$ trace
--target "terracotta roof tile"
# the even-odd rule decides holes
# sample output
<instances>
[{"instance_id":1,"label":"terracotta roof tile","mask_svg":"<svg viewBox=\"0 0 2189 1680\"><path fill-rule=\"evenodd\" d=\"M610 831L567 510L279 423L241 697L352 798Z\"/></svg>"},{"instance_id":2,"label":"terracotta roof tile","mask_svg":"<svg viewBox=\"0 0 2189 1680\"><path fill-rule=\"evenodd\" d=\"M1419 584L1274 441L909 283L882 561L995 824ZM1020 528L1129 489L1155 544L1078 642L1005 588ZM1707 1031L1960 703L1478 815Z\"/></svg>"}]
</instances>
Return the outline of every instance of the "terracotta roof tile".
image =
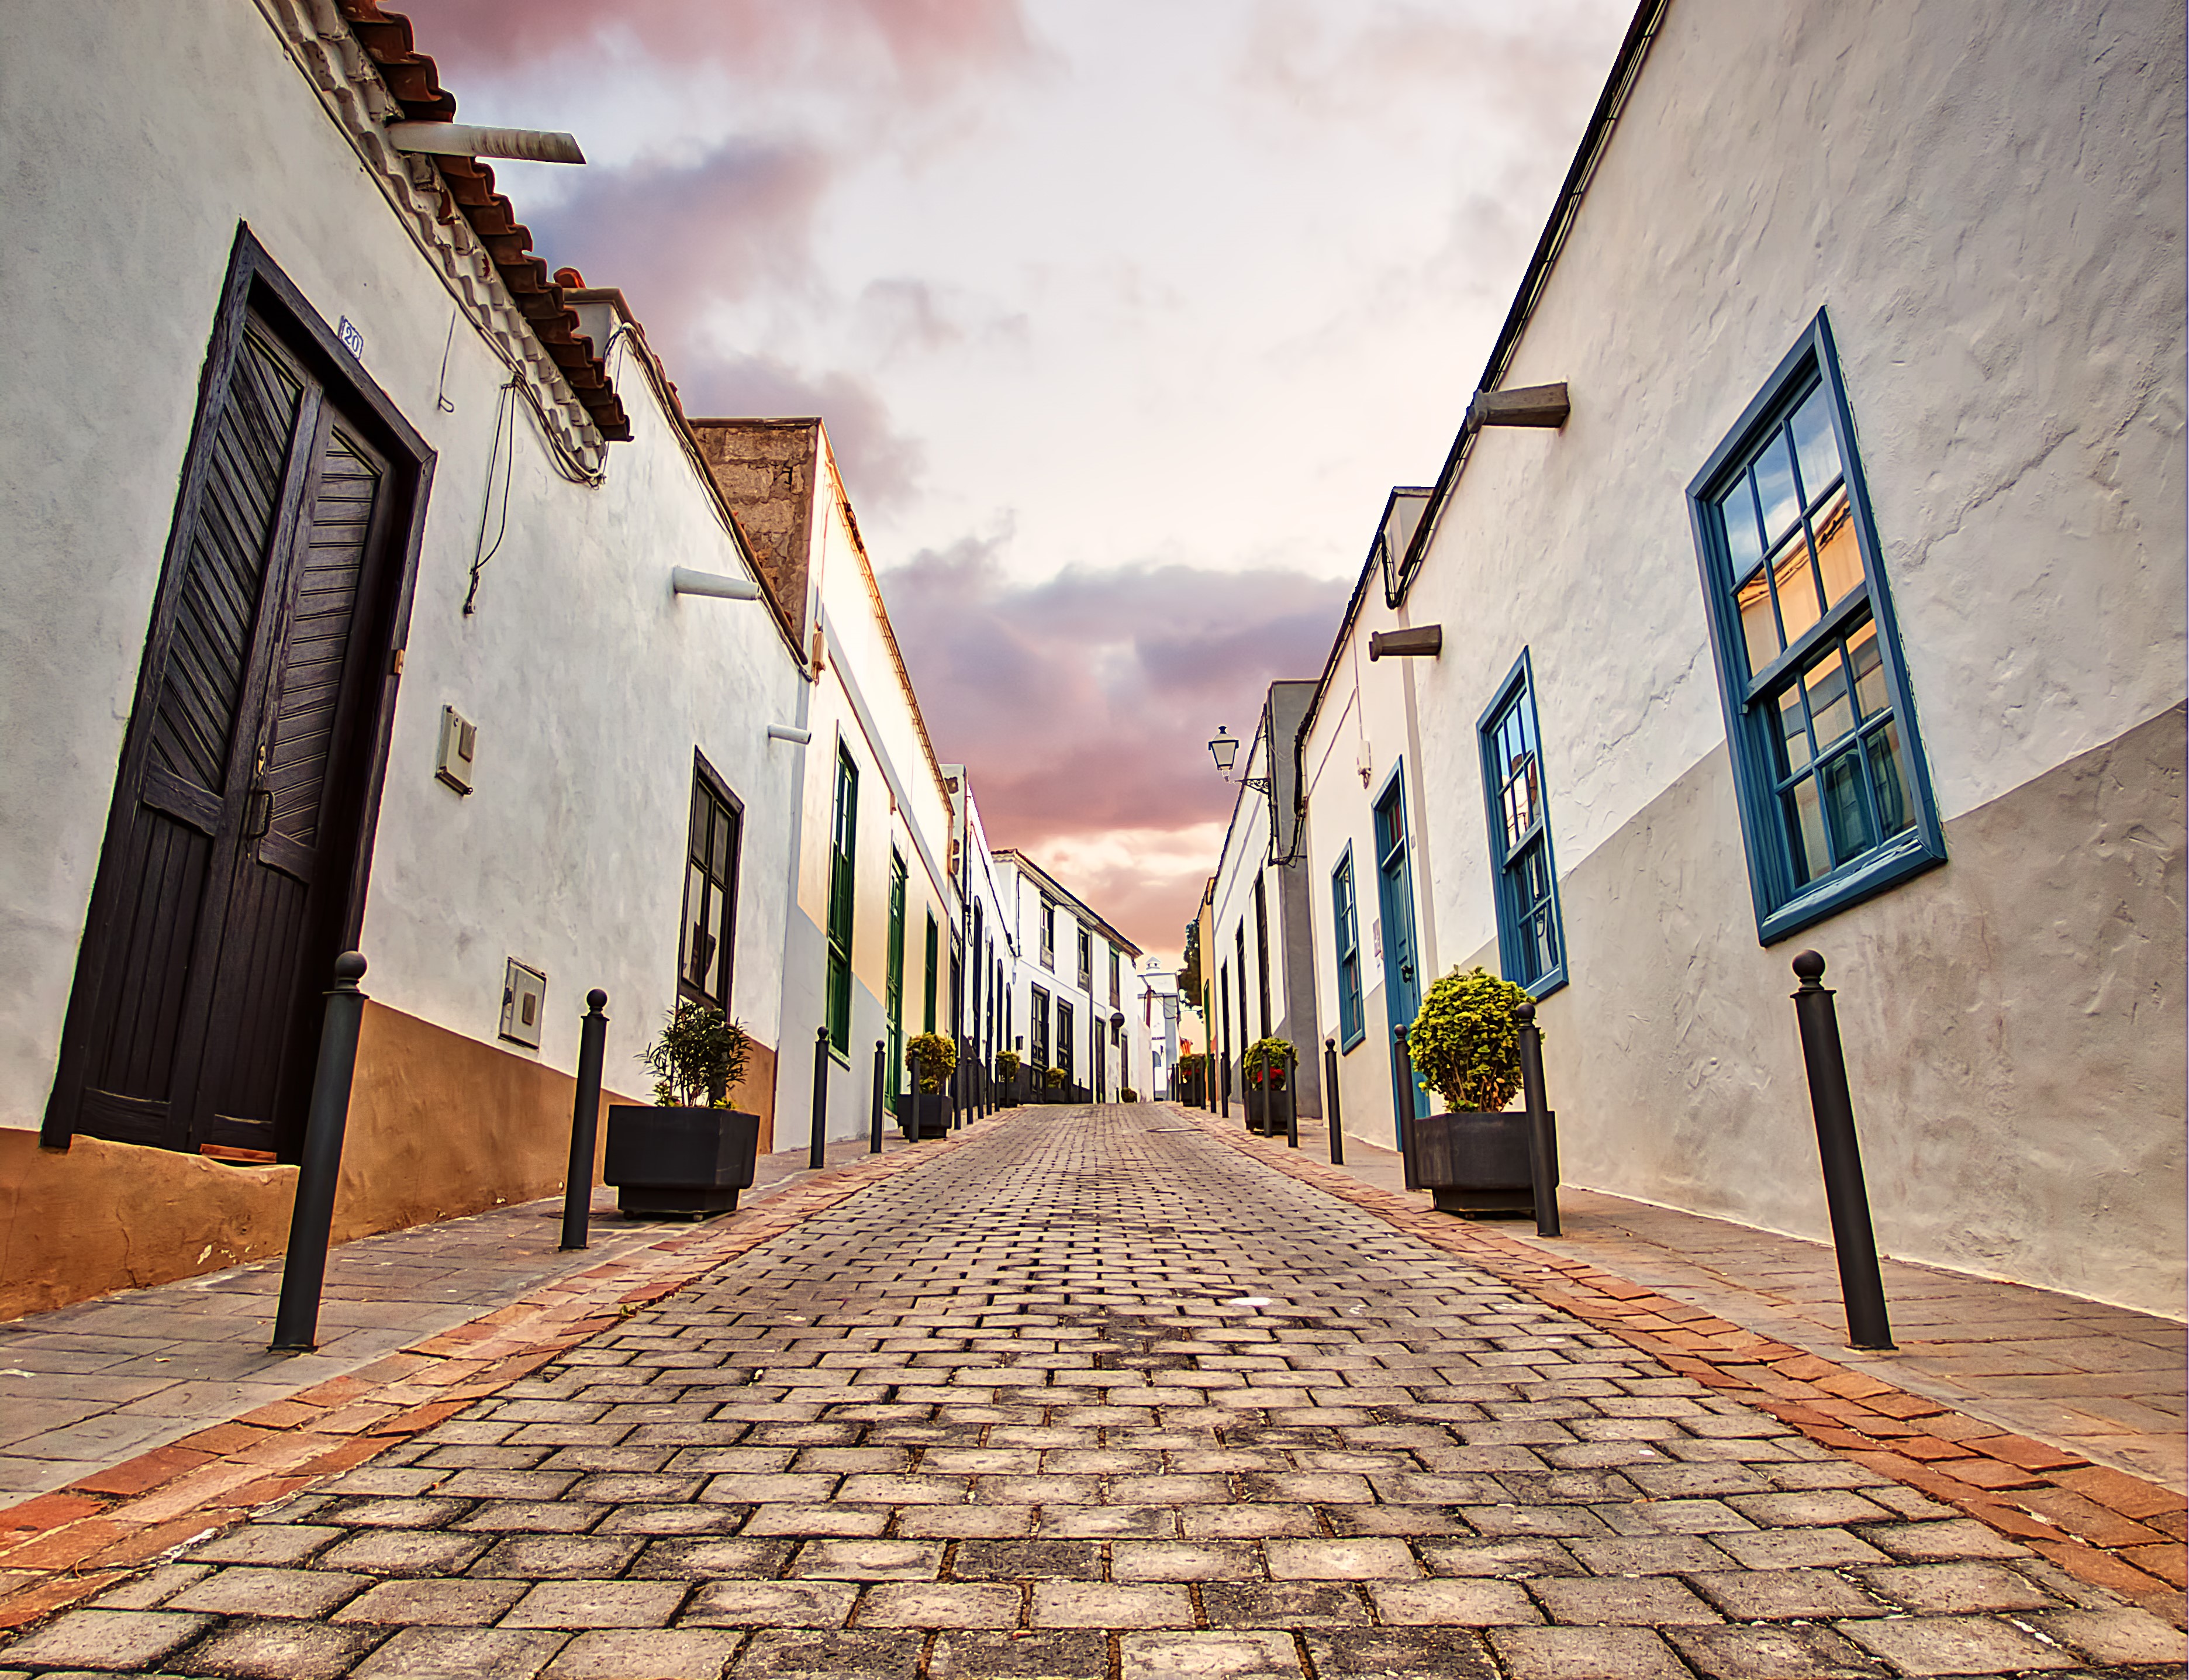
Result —
<instances>
[{"instance_id":1,"label":"terracotta roof tile","mask_svg":"<svg viewBox=\"0 0 2189 1680\"><path fill-rule=\"evenodd\" d=\"M580 321L542 260L533 254L531 234L517 218L509 199L495 192L493 170L475 158L435 156L447 192L495 263L506 286L604 437L624 441L631 436L629 419L607 376L602 349L578 331ZM376 0L338 0L339 9L410 121L452 122L457 107L455 96L441 86L433 59L416 51L410 21L401 14L382 10Z\"/></svg>"}]
</instances>

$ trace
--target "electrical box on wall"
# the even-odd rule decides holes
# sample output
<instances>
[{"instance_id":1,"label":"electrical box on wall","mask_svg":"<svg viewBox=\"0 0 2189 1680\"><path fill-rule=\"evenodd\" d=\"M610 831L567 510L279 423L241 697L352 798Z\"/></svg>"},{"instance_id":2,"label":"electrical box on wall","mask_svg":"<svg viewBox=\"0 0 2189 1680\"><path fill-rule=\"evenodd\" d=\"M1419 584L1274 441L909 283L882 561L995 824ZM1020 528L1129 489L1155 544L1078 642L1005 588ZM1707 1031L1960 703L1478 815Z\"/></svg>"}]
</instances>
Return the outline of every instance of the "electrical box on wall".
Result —
<instances>
[{"instance_id":1,"label":"electrical box on wall","mask_svg":"<svg viewBox=\"0 0 2189 1680\"><path fill-rule=\"evenodd\" d=\"M535 1049L540 1048L547 980L544 974L512 959L507 961L499 1037Z\"/></svg>"},{"instance_id":2,"label":"electrical box on wall","mask_svg":"<svg viewBox=\"0 0 2189 1680\"><path fill-rule=\"evenodd\" d=\"M437 778L461 794L468 795L473 789L473 771L478 727L457 714L452 707L444 706L437 762Z\"/></svg>"}]
</instances>

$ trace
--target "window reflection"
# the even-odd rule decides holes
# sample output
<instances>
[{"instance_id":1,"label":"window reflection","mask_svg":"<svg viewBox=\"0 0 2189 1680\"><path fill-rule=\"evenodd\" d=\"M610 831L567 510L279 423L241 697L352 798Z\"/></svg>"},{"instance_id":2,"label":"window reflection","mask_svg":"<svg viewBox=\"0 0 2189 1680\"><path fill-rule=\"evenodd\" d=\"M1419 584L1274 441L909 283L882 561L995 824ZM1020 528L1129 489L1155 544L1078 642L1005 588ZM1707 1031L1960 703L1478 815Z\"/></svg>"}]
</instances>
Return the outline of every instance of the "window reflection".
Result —
<instances>
[{"instance_id":1,"label":"window reflection","mask_svg":"<svg viewBox=\"0 0 2189 1680\"><path fill-rule=\"evenodd\" d=\"M1846 492L1841 489L1812 520L1826 605L1835 605L1864 582L1864 569Z\"/></svg>"},{"instance_id":2,"label":"window reflection","mask_svg":"<svg viewBox=\"0 0 2189 1680\"><path fill-rule=\"evenodd\" d=\"M1804 535L1797 529L1773 562L1773 571L1784 637L1790 645L1819 620L1821 611L1809 552Z\"/></svg>"},{"instance_id":3,"label":"window reflection","mask_svg":"<svg viewBox=\"0 0 2189 1680\"><path fill-rule=\"evenodd\" d=\"M1751 675L1766 668L1776 659L1781 649L1766 576L1760 570L1739 588L1737 597Z\"/></svg>"}]
</instances>

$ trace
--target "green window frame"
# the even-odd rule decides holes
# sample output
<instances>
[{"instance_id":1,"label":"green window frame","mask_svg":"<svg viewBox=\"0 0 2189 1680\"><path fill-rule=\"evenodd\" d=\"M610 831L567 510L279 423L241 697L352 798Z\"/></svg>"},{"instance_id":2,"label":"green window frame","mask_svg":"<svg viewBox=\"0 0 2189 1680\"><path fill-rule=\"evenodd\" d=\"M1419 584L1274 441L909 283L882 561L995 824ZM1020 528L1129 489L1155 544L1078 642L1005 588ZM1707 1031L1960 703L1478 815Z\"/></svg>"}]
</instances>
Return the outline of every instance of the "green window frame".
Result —
<instances>
[{"instance_id":1,"label":"green window frame","mask_svg":"<svg viewBox=\"0 0 2189 1680\"><path fill-rule=\"evenodd\" d=\"M1357 920L1357 906L1351 847L1349 841L1332 874L1333 926L1341 1049L1348 1052L1365 1037L1365 1018L1360 978L1360 962Z\"/></svg>"},{"instance_id":2,"label":"green window frame","mask_svg":"<svg viewBox=\"0 0 2189 1680\"><path fill-rule=\"evenodd\" d=\"M1827 316L1820 310L1691 484L1688 493L1725 716L1760 942L1768 946L1945 861L1946 855L1849 409Z\"/></svg>"},{"instance_id":3,"label":"green window frame","mask_svg":"<svg viewBox=\"0 0 2189 1680\"><path fill-rule=\"evenodd\" d=\"M827 944L826 1022L831 1053L847 1062L851 1023L858 770L848 750L839 744L830 844L830 878Z\"/></svg>"},{"instance_id":4,"label":"green window frame","mask_svg":"<svg viewBox=\"0 0 2189 1680\"><path fill-rule=\"evenodd\" d=\"M891 857L891 874L885 975L886 1067L891 1070L888 1083L891 1106L893 1112L905 1083L903 1013L906 903L908 873L902 856L892 848Z\"/></svg>"}]
</instances>

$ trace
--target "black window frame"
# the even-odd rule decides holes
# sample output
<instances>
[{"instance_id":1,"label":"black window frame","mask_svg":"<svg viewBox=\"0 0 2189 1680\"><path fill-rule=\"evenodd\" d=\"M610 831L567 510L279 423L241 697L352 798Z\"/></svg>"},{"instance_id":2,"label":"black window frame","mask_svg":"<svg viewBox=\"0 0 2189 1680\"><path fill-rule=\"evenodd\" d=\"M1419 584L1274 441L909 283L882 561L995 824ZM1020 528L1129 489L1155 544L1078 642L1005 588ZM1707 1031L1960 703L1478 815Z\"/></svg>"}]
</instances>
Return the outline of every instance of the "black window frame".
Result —
<instances>
[{"instance_id":1,"label":"black window frame","mask_svg":"<svg viewBox=\"0 0 2189 1680\"><path fill-rule=\"evenodd\" d=\"M744 806L704 756L695 749L692 807L687 827L687 850L677 964L677 995L680 999L710 1004L728 1015L733 974L739 865L744 817ZM695 874L702 878L702 910L709 908L710 892L719 891L725 907L709 959L716 970L716 989L711 992L692 978L691 941L698 926L692 903ZM729 831L725 850L725 873L719 880L712 872L716 814L727 822ZM704 836L699 831L703 808L708 820Z\"/></svg>"}]
</instances>

